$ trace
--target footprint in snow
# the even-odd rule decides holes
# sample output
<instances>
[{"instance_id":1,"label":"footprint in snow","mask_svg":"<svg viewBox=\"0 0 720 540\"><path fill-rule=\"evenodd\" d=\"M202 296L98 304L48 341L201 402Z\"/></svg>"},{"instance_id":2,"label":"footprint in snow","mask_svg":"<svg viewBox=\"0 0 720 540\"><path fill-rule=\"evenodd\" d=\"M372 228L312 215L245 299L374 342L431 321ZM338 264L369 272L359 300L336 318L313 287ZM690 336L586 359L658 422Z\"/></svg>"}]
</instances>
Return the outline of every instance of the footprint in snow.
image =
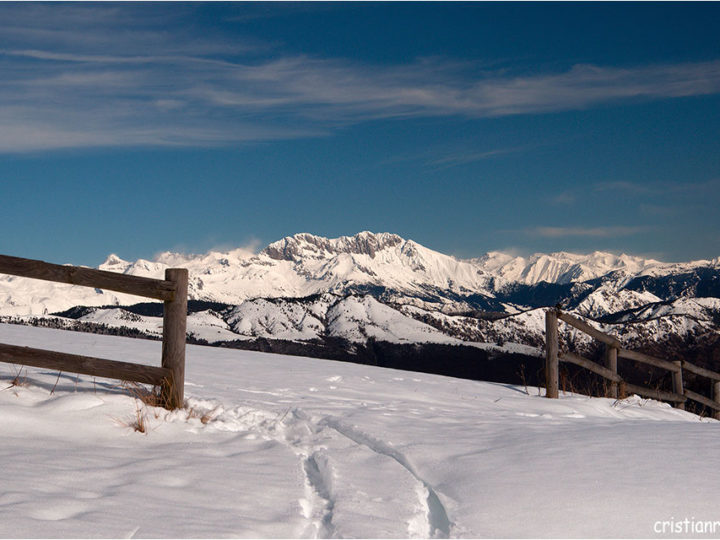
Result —
<instances>
[{"instance_id":1,"label":"footprint in snow","mask_svg":"<svg viewBox=\"0 0 720 540\"><path fill-rule=\"evenodd\" d=\"M78 499L98 499L103 497L104 496L100 493L91 491L80 491L75 493L75 497Z\"/></svg>"},{"instance_id":2,"label":"footprint in snow","mask_svg":"<svg viewBox=\"0 0 720 540\"><path fill-rule=\"evenodd\" d=\"M52 397L39 404L38 407L43 408L52 408L53 412L77 412L91 409L103 405L105 402L97 396L89 394L83 394L79 393L56 397Z\"/></svg>"},{"instance_id":3,"label":"footprint in snow","mask_svg":"<svg viewBox=\"0 0 720 540\"><path fill-rule=\"evenodd\" d=\"M60 504L47 506L46 507L34 510L29 515L36 520L49 521L57 521L74 518L87 511L88 507L82 503L74 501L68 501Z\"/></svg>"}]
</instances>

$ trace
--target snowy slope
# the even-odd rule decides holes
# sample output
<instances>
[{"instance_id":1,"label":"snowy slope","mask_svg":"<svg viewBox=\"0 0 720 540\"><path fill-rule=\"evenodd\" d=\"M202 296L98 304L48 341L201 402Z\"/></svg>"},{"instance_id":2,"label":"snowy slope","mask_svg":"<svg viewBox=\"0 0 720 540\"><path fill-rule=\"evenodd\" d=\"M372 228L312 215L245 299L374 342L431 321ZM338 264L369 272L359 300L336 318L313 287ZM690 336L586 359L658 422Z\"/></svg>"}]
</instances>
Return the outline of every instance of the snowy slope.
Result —
<instances>
[{"instance_id":1,"label":"snowy slope","mask_svg":"<svg viewBox=\"0 0 720 540\"><path fill-rule=\"evenodd\" d=\"M0 505L0 537L30 537L654 537L661 520L717 520L717 471L720 423L635 397L623 401L570 395L547 401L535 389L486 383L305 358L192 346L188 347L186 409L172 413L140 407L150 429L144 435L127 426L136 420L138 403L109 381L32 369L21 371L22 385L11 386L19 367L0 363L0 457L4 470ZM161 356L159 342L5 325L0 325L0 342L156 364Z\"/></svg>"},{"instance_id":2,"label":"snowy slope","mask_svg":"<svg viewBox=\"0 0 720 540\"><path fill-rule=\"evenodd\" d=\"M404 315L369 296L359 297L355 296L341 297L329 293L299 302L281 299L266 300L262 299L246 301L232 310L226 317L229 328L234 332L246 337L307 341L327 336L343 338L351 342L364 342L369 338L396 343L460 343L460 340L448 336L426 324Z\"/></svg>"},{"instance_id":3,"label":"snowy slope","mask_svg":"<svg viewBox=\"0 0 720 540\"><path fill-rule=\"evenodd\" d=\"M578 313L591 318L600 318L605 315L633 309L650 304L660 302L660 298L650 292L644 291L616 290L610 287L600 287L587 296L575 309Z\"/></svg>"},{"instance_id":4,"label":"snowy slope","mask_svg":"<svg viewBox=\"0 0 720 540\"><path fill-rule=\"evenodd\" d=\"M299 301L291 299L260 299L248 300L235 307L229 308L220 313L212 310L206 310L189 314L187 322L187 335L209 342L228 341L261 338L302 342L332 337L342 338L351 342L364 343L370 338L393 343L430 343L457 344L464 343L461 339L449 336L436 328L388 306L369 296L351 296L343 297L327 293L319 296ZM89 323L116 328L122 327L136 330L150 337L162 337L162 317L137 314L122 308L88 308L84 314L74 319L54 316L45 318L65 328L73 328L75 324ZM12 319L16 322L28 323L33 317L28 316Z\"/></svg>"}]
</instances>

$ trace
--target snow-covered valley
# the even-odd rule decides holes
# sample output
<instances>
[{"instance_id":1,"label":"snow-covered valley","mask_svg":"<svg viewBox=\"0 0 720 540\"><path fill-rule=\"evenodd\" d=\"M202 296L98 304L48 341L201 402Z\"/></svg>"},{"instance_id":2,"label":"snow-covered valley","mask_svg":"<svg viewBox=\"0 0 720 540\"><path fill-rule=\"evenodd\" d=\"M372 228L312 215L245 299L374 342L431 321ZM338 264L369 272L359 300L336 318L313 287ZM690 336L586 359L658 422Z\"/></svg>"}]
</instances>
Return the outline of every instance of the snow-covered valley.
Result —
<instances>
[{"instance_id":1,"label":"snow-covered valley","mask_svg":"<svg viewBox=\"0 0 720 540\"><path fill-rule=\"evenodd\" d=\"M0 536L31 537L659 537L665 522L720 520L717 511L717 481L712 472L720 466L717 450L720 423L634 396L622 401L565 394L558 400L546 400L536 388L464 380L331 361L189 345L187 359L186 408L171 413L143 405L112 381L0 363L0 452L4 473L0 503ZM151 364L159 364L160 342L0 324L0 342ZM147 422L145 434L132 429L139 415Z\"/></svg>"}]
</instances>

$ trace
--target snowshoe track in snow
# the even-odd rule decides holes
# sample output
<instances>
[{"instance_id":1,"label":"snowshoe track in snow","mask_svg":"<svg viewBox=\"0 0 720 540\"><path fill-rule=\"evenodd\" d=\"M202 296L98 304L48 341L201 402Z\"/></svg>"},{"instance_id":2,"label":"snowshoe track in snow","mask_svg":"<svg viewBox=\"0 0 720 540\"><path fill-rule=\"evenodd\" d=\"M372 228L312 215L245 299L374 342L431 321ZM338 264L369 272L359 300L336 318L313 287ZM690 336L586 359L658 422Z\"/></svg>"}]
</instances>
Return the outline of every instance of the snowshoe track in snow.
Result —
<instances>
[{"instance_id":1,"label":"snowshoe track in snow","mask_svg":"<svg viewBox=\"0 0 720 540\"><path fill-rule=\"evenodd\" d=\"M356 443L364 446L374 452L388 457L394 460L411 474L423 487L417 490L422 503L427 510L427 523L429 536L436 538L449 538L450 530L452 525L445 508L433 487L417 473L415 469L409 462L406 456L396 449L384 442L372 436L344 423L339 419L332 417L326 417L320 422Z\"/></svg>"},{"instance_id":2,"label":"snowshoe track in snow","mask_svg":"<svg viewBox=\"0 0 720 540\"><path fill-rule=\"evenodd\" d=\"M445 508L433 487L419 475L406 456L390 445L332 416L320 417L316 420L297 407L279 413L239 406L228 410L215 402L191 400L192 407L201 414L213 415L206 425L212 429L237 432L247 431L285 446L297 456L304 479L305 495L298 501L303 517L309 522L298 535L307 538L342 537L342 530L334 521L337 501L336 486L345 496L352 492L387 508L389 504L398 505L404 511L415 508L408 517L406 535L417 537L449 538L452 525ZM369 461L379 465L381 470L368 470L370 476L374 475L378 478L357 479L339 473L334 467L343 468L343 458L351 452L363 452ZM389 463L394 463L402 468L402 474L396 478ZM353 442L353 447L348 449L342 440ZM364 491L368 485L375 489Z\"/></svg>"},{"instance_id":3,"label":"snowshoe track in snow","mask_svg":"<svg viewBox=\"0 0 720 540\"><path fill-rule=\"evenodd\" d=\"M308 487L314 492L315 500L306 517L313 520L312 526L316 527L314 538L331 538L335 536L335 529L332 522L334 506L334 499L331 492L331 479L332 471L329 467L326 458L319 451L305 458L303 466Z\"/></svg>"}]
</instances>

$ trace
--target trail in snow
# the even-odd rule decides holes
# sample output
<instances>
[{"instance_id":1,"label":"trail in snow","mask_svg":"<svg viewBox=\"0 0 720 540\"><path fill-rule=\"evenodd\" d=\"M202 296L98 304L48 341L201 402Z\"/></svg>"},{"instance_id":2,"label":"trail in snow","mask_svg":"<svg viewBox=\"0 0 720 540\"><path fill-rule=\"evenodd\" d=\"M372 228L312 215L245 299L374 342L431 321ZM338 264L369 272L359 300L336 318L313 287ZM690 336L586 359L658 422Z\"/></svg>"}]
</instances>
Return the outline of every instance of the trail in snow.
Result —
<instances>
[{"instance_id":1,"label":"trail in snow","mask_svg":"<svg viewBox=\"0 0 720 540\"><path fill-rule=\"evenodd\" d=\"M406 456L386 443L372 436L344 423L339 419L332 417L325 417L322 422L344 436L357 443L365 446L374 452L390 457L398 463L420 482L424 489L419 491L421 497L426 493L424 503L427 508L428 531L433 538L448 538L452 525L445 508L433 487L425 480L419 476L415 469L409 462Z\"/></svg>"},{"instance_id":2,"label":"trail in snow","mask_svg":"<svg viewBox=\"0 0 720 540\"><path fill-rule=\"evenodd\" d=\"M333 523L332 523L334 504L334 500L331 492L331 477L332 473L323 454L319 452L316 452L306 458L303 465L307 480L309 485L314 492L323 502L319 507L319 517L310 510L308 518L315 518L313 524L316 528L314 537L321 538L332 538L335 532ZM314 508L318 509L317 501ZM319 528L316 526L319 522Z\"/></svg>"},{"instance_id":3,"label":"trail in snow","mask_svg":"<svg viewBox=\"0 0 720 540\"><path fill-rule=\"evenodd\" d=\"M325 416L316 421L299 408L289 409L281 416L271 412L240 407L226 411L218 404L212 401L199 401L190 399L187 404L199 415L207 419L206 428L232 431L247 430L253 431L265 438L287 445L300 461L305 476L306 496L298 501L308 524L299 536L325 538L337 536L337 531L333 522L335 503L335 485L338 481L328 453L332 453L336 467L349 467L342 459L347 454L338 443L337 435L381 456L388 458L410 474L419 483L411 490L395 490L392 500L396 502L405 499L419 498L419 504L408 504L418 508L417 515L406 518L409 536L418 537L449 538L451 523L446 510L433 487L419 476L406 457L387 443L349 426L332 416ZM385 489L396 484L392 475L384 474L373 479L373 487ZM182 420L182 416L171 412L165 420ZM366 471L371 477L376 475L371 471ZM375 496L371 493L367 493L369 499Z\"/></svg>"}]
</instances>

